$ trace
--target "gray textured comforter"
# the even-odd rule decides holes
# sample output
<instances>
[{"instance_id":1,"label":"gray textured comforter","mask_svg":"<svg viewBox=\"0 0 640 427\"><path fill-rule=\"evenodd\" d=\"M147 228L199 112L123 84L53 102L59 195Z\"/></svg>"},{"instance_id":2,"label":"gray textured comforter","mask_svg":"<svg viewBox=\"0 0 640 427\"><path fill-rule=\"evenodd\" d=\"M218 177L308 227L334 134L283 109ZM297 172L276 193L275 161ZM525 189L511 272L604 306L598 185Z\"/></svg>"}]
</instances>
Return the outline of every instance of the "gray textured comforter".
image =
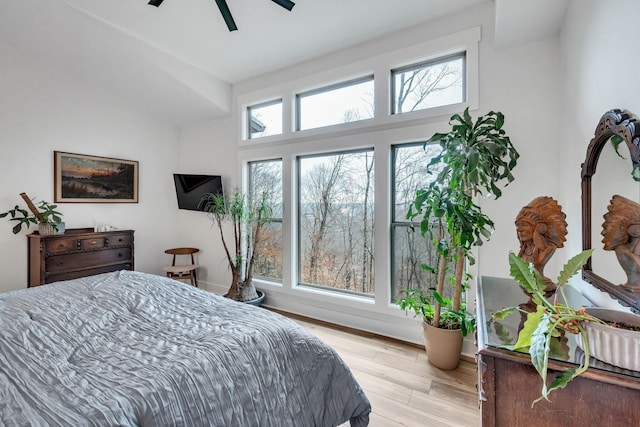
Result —
<instances>
[{"instance_id":1,"label":"gray textured comforter","mask_svg":"<svg viewBox=\"0 0 640 427\"><path fill-rule=\"evenodd\" d=\"M293 321L261 308L235 302L162 277L133 272L121 271L19 291L0 294L0 421L6 425L121 426L334 426L350 420L352 426L367 426L370 409L368 400L348 369L333 350L308 333Z\"/></svg>"}]
</instances>

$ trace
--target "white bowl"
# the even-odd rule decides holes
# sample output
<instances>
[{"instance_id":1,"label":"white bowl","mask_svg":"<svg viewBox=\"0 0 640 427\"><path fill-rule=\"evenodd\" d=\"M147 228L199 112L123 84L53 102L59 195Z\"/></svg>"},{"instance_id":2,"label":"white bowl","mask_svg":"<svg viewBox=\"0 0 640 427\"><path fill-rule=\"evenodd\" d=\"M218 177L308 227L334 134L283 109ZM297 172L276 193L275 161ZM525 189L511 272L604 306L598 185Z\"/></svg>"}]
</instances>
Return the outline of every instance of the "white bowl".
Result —
<instances>
[{"instance_id":1,"label":"white bowl","mask_svg":"<svg viewBox=\"0 0 640 427\"><path fill-rule=\"evenodd\" d=\"M588 322L585 324L589 345L589 353L592 357L609 364L625 369L636 371L640 371L640 332L623 329L601 324L594 322ZM587 313L604 321L614 321L632 326L640 326L640 316L621 311L601 308L586 308ZM581 339L577 338L578 346L583 349Z\"/></svg>"}]
</instances>

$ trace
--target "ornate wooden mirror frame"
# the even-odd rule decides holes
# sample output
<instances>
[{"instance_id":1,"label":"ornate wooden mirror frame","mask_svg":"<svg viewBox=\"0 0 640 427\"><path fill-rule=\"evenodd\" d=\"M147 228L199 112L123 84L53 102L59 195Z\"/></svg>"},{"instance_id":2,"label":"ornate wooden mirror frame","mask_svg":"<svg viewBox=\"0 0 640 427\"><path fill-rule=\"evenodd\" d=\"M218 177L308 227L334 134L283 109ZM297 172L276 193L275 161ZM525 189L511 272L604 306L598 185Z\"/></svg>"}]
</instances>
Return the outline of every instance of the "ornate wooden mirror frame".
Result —
<instances>
[{"instance_id":1,"label":"ornate wooden mirror frame","mask_svg":"<svg viewBox=\"0 0 640 427\"><path fill-rule=\"evenodd\" d=\"M600 120L596 129L594 137L590 142L588 147L585 161L582 165L581 175L582 179L581 187L582 191L582 235L583 249L592 249L592 177L595 173L599 157L606 144L616 135L624 141L629 151L632 164L632 176L636 181L640 181L640 122L628 111L614 109L605 113ZM593 272L592 267L592 259L590 258L583 268L582 276L584 280L599 289L607 293L622 304L629 307L636 313L640 313L640 293L630 291L614 284L601 275L605 272Z\"/></svg>"}]
</instances>

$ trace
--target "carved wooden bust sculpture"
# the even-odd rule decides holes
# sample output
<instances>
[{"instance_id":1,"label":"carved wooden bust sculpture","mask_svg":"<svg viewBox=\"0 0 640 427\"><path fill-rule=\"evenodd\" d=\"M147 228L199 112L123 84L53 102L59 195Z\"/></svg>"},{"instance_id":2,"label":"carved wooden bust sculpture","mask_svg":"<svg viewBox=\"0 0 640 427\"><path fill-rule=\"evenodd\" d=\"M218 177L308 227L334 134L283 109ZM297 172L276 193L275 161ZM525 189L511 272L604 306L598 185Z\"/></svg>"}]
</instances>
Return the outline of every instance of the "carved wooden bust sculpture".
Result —
<instances>
[{"instance_id":1,"label":"carved wooden bust sculpture","mask_svg":"<svg viewBox=\"0 0 640 427\"><path fill-rule=\"evenodd\" d=\"M615 251L616 256L627 276L627 282L621 286L640 293L640 205L636 202L619 195L614 195L608 207L608 211L604 216L603 229L601 233L603 236L602 242L605 250L611 250Z\"/></svg>"},{"instance_id":2,"label":"carved wooden bust sculpture","mask_svg":"<svg viewBox=\"0 0 640 427\"><path fill-rule=\"evenodd\" d=\"M528 262L532 263L538 272L544 277L544 267L557 248L562 248L566 239L567 229L566 216L555 199L547 196L540 196L521 209L515 220L516 229L520 247L519 257ZM551 280L545 277L546 287L546 294L555 292L555 285Z\"/></svg>"}]
</instances>

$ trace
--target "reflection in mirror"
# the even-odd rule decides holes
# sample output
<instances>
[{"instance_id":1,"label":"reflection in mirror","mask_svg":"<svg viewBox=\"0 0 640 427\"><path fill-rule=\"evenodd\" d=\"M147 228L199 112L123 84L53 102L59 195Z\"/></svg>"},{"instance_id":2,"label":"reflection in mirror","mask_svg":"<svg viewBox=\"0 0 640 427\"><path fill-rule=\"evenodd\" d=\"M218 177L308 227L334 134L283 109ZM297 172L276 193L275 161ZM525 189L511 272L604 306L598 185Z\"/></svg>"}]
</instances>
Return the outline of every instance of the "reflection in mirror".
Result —
<instances>
[{"instance_id":1,"label":"reflection in mirror","mask_svg":"<svg viewBox=\"0 0 640 427\"><path fill-rule=\"evenodd\" d=\"M640 183L635 180L639 176L640 164L640 124L628 111L612 110L603 115L596 129L595 134L588 147L586 159L582 166L582 219L583 249L594 248L594 253L583 269L583 279L604 291L634 311L640 314L640 292L635 292L620 286L627 282L627 276L614 251L604 250L602 239L604 217L614 195L620 195L632 201L640 202ZM640 222L638 217L635 222Z\"/></svg>"},{"instance_id":2,"label":"reflection in mirror","mask_svg":"<svg viewBox=\"0 0 640 427\"><path fill-rule=\"evenodd\" d=\"M603 276L614 285L624 284L627 280L625 273L617 259L614 250L604 250L604 237L603 233L604 217L614 195L621 196L634 201L640 201L640 183L630 178L630 156L628 148L624 145L619 147L619 154L617 154L609 139L604 146L598 160L598 172L592 178L592 212L593 218L591 226L592 243L594 251L592 258L592 270Z\"/></svg>"},{"instance_id":3,"label":"reflection in mirror","mask_svg":"<svg viewBox=\"0 0 640 427\"><path fill-rule=\"evenodd\" d=\"M619 263L628 278L621 286L633 291L640 291L640 203L619 195L614 195L611 200L604 218L603 229L602 233L603 239L604 250L614 252Z\"/></svg>"}]
</instances>

